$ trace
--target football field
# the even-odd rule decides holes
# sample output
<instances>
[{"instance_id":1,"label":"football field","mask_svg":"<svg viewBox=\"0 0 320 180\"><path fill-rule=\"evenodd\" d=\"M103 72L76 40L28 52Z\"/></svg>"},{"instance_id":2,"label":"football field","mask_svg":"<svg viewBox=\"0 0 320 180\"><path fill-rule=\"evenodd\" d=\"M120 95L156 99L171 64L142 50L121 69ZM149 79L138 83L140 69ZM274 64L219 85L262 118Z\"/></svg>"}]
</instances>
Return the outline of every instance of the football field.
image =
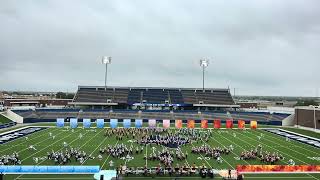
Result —
<instances>
[{"instance_id":1,"label":"football field","mask_svg":"<svg viewBox=\"0 0 320 180\"><path fill-rule=\"evenodd\" d=\"M130 147L142 146L133 141L132 137L124 137L121 141L115 136L105 137L106 128L102 129L89 128L91 129L76 128L72 131L69 129L64 128L48 127L48 128L34 133L27 136L29 138L22 137L12 141L0 145L0 156L10 155L14 152L18 153L22 165L60 165L47 158L47 153L53 151L57 152L65 150L64 142L68 143L68 147L78 148L95 159L86 159L81 163L78 161L71 161L65 165L99 165L101 169L112 169L121 165L125 165L128 167L157 167L160 162L156 160L149 160L144 158L154 152L161 151L164 147L153 145L145 145L142 153L135 154L130 158L115 158L105 153L102 159L97 158L100 154L99 149L111 145L124 144ZM174 166L178 165L185 165L189 166L193 165L206 167L220 170L225 169L235 169L237 165L267 165L258 159L250 160L244 160L240 159L240 154L245 151L249 151L254 149L260 144L263 150L273 153L277 152L285 158L275 163L281 165L287 165L289 160L292 159L296 165L320 165L320 149L292 140L288 141L286 138L273 134L262 129L251 130L225 129L216 130L212 129L212 134L207 142L203 141L194 141L181 147L181 151L188 153L187 159L183 160L174 159ZM204 144L212 147L228 147L232 145L234 149L231 153L227 155L223 154L221 164L215 160L200 154L191 153L192 147L198 147ZM320 179L320 174L305 174L255 174L245 174L245 179ZM93 175L5 175L3 179L93 179ZM161 179L169 177L147 177L145 178ZM138 179L142 177L128 177L125 179ZM195 177L182 177L182 179L195 179ZM36 150L29 149L30 145L34 146ZM110 167L110 161L114 162L114 166ZM201 130L204 134L206 130ZM82 134L82 139L78 136ZM51 136L55 136L54 140ZM169 150L175 151L173 148ZM35 161L36 157L39 160Z\"/></svg>"}]
</instances>

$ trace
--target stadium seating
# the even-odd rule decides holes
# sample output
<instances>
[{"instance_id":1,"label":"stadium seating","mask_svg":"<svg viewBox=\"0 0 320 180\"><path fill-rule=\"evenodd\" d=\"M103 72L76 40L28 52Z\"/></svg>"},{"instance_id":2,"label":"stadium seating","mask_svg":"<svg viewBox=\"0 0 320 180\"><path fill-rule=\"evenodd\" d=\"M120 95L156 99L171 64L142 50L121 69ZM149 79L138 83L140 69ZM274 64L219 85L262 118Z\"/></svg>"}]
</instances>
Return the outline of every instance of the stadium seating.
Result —
<instances>
[{"instance_id":1,"label":"stadium seating","mask_svg":"<svg viewBox=\"0 0 320 180\"><path fill-rule=\"evenodd\" d=\"M94 87L91 88L87 87L79 87L79 88L74 98L73 102L101 103L105 103L109 100L114 103L127 104L141 103L158 104L163 104L167 103L172 104L200 104L200 102L203 104L226 105L233 105L234 102L230 93L228 89L208 89L204 91L200 90L192 89L166 88L127 88L111 87L106 89L102 88Z\"/></svg>"}]
</instances>

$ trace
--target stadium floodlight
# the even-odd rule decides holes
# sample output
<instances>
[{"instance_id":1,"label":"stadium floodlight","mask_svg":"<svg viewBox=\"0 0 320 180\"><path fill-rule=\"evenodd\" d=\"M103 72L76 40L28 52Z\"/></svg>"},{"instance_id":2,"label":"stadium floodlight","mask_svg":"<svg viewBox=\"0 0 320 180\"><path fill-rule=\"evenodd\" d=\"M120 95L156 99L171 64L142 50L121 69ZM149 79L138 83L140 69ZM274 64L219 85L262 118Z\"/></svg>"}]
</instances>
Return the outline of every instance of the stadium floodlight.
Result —
<instances>
[{"instance_id":1,"label":"stadium floodlight","mask_svg":"<svg viewBox=\"0 0 320 180\"><path fill-rule=\"evenodd\" d=\"M205 75L204 71L205 73L205 68L208 67L209 63L209 60L207 59L200 59L199 63L200 61L200 64L201 68L202 66L203 76L203 92L205 90L204 83L204 73Z\"/></svg>"},{"instance_id":2,"label":"stadium floodlight","mask_svg":"<svg viewBox=\"0 0 320 180\"><path fill-rule=\"evenodd\" d=\"M102 64L105 64L106 65L105 76L105 90L107 90L107 72L108 64L111 64L111 59L113 59L109 56L106 56L102 57Z\"/></svg>"}]
</instances>

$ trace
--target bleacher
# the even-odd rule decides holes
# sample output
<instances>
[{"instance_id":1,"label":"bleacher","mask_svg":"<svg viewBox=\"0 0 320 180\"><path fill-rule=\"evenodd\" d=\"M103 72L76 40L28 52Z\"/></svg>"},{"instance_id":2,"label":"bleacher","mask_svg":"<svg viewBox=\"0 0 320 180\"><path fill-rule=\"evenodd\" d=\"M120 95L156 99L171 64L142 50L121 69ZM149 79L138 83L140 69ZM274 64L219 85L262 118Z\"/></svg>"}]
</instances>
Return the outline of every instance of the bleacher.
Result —
<instances>
[{"instance_id":1,"label":"bleacher","mask_svg":"<svg viewBox=\"0 0 320 180\"><path fill-rule=\"evenodd\" d=\"M186 120L190 119L199 120L204 119L208 120L221 119L219 120L233 119L237 120L239 119L247 121L256 120L262 122L277 122L280 124L283 119L290 114L278 114L262 113L240 112L205 112L198 113L198 111L147 111L125 110L114 111L102 110L91 110L69 109L60 110L39 110L33 111L29 110L23 111L13 111L23 117L25 123L43 122L55 122L57 118L69 118L73 117L81 120L85 118L96 119L160 119L169 119L173 120L177 119Z\"/></svg>"},{"instance_id":2,"label":"bleacher","mask_svg":"<svg viewBox=\"0 0 320 180\"><path fill-rule=\"evenodd\" d=\"M220 105L234 105L234 102L230 93L228 89L207 89L204 91L201 89L179 88L141 88L119 87L109 87L105 89L104 87L95 87L79 86L78 90L74 98L73 102L74 104L81 103L88 103L90 106L90 103L112 103L127 104L131 105L137 103L162 104L197 104Z\"/></svg>"}]
</instances>

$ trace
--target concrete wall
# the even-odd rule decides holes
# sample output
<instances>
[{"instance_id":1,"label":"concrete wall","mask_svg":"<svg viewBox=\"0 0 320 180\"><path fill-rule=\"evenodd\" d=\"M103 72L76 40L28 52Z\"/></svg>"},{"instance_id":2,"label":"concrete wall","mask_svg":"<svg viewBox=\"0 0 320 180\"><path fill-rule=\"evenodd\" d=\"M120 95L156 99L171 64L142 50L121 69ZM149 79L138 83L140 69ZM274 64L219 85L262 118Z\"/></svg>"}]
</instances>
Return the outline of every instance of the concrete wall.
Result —
<instances>
[{"instance_id":1,"label":"concrete wall","mask_svg":"<svg viewBox=\"0 0 320 180\"><path fill-rule=\"evenodd\" d=\"M25 119L21 116L20 116L12 111L11 110L7 110L3 115L5 116L14 122L19 123L23 124L21 123L23 123L23 119Z\"/></svg>"},{"instance_id":2,"label":"concrete wall","mask_svg":"<svg viewBox=\"0 0 320 180\"><path fill-rule=\"evenodd\" d=\"M311 128L315 128L314 121L314 110L312 109L296 109L295 112L295 125ZM316 125L316 129L320 129L320 110L316 110L315 113Z\"/></svg>"},{"instance_id":3,"label":"concrete wall","mask_svg":"<svg viewBox=\"0 0 320 180\"><path fill-rule=\"evenodd\" d=\"M294 126L295 124L295 114L292 114L286 118L282 121L282 126Z\"/></svg>"}]
</instances>

